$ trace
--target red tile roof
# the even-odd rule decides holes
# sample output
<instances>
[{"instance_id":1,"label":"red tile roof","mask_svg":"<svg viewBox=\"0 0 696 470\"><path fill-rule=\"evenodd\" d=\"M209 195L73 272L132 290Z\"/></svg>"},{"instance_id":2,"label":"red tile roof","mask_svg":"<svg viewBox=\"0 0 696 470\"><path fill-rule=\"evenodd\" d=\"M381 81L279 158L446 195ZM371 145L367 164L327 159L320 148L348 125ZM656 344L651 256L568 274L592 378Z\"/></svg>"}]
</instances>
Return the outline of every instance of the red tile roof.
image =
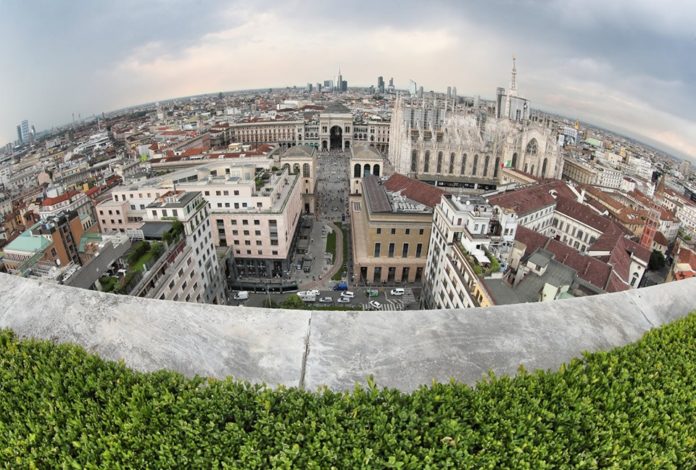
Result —
<instances>
[{"instance_id":1,"label":"red tile roof","mask_svg":"<svg viewBox=\"0 0 696 470\"><path fill-rule=\"evenodd\" d=\"M196 156L202 154L205 150L205 148L201 147L192 147L194 148L189 148L183 151L180 156L185 157Z\"/></svg>"},{"instance_id":2,"label":"red tile roof","mask_svg":"<svg viewBox=\"0 0 696 470\"><path fill-rule=\"evenodd\" d=\"M677 261L679 263L685 263L691 265L692 269L696 271L696 253L689 249L682 246L679 253Z\"/></svg>"},{"instance_id":3,"label":"red tile roof","mask_svg":"<svg viewBox=\"0 0 696 470\"><path fill-rule=\"evenodd\" d=\"M624 243L631 241L623 238L618 241L616 250L612 250L606 262L596 258L579 252L563 243L540 234L523 226L518 226L516 234L516 240L526 245L525 255L529 255L538 249L543 248L553 253L555 260L575 270L580 278L591 284L608 292L615 292L629 289L628 280L630 261L629 251Z\"/></svg>"},{"instance_id":4,"label":"red tile roof","mask_svg":"<svg viewBox=\"0 0 696 470\"><path fill-rule=\"evenodd\" d=\"M95 186L85 191L85 194L89 197L91 197L97 195L106 189L106 186Z\"/></svg>"},{"instance_id":5,"label":"red tile roof","mask_svg":"<svg viewBox=\"0 0 696 470\"><path fill-rule=\"evenodd\" d=\"M41 202L41 206L45 207L50 206L66 201L70 199L74 196L78 194L78 191L71 190L60 195L55 197L47 197Z\"/></svg>"},{"instance_id":6,"label":"red tile roof","mask_svg":"<svg viewBox=\"0 0 696 470\"><path fill-rule=\"evenodd\" d=\"M654 242L658 244L666 247L669 243L668 241L662 232L658 231L655 234L654 238Z\"/></svg>"},{"instance_id":7,"label":"red tile roof","mask_svg":"<svg viewBox=\"0 0 696 470\"><path fill-rule=\"evenodd\" d=\"M648 264L652 252L651 250L630 239L624 238L623 240L626 248L629 253Z\"/></svg>"},{"instance_id":8,"label":"red tile roof","mask_svg":"<svg viewBox=\"0 0 696 470\"><path fill-rule=\"evenodd\" d=\"M513 210L520 216L539 210L545 207L552 206L556 201L549 191L556 189L544 184L499 194L490 197L488 202L492 205L496 205Z\"/></svg>"},{"instance_id":9,"label":"red tile roof","mask_svg":"<svg viewBox=\"0 0 696 470\"><path fill-rule=\"evenodd\" d=\"M385 188L391 192L398 192L412 200L430 207L431 208L440 203L442 196L446 192L433 186L397 173L394 173L384 184Z\"/></svg>"},{"instance_id":10,"label":"red tile roof","mask_svg":"<svg viewBox=\"0 0 696 470\"><path fill-rule=\"evenodd\" d=\"M625 205L615 199L608 193L600 189L590 185L581 185L580 187L592 196L617 210L622 209Z\"/></svg>"}]
</instances>

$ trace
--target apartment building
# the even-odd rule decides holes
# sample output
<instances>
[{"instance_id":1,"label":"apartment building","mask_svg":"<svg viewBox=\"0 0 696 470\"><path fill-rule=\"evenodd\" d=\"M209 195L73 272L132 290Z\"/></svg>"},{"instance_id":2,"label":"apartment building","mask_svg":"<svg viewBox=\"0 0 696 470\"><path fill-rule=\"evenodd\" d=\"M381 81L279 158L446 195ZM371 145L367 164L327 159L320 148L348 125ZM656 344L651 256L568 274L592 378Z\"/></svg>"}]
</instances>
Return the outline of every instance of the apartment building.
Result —
<instances>
[{"instance_id":1,"label":"apartment building","mask_svg":"<svg viewBox=\"0 0 696 470\"><path fill-rule=\"evenodd\" d=\"M532 186L514 191L509 191L497 194L488 198L489 203L500 210L505 209L511 210L518 218L517 223L522 226L528 227L540 233L549 233L551 229L556 205L556 199L554 196L557 192L555 184L544 183L546 184ZM547 188L545 191L538 188Z\"/></svg>"},{"instance_id":2,"label":"apartment building","mask_svg":"<svg viewBox=\"0 0 696 470\"><path fill-rule=\"evenodd\" d=\"M84 232L79 215L75 211L71 211L52 216L35 224L4 247L4 264L9 273L23 275L27 273L38 264L50 266L65 266L71 264L80 265L81 262L78 251L79 244Z\"/></svg>"},{"instance_id":3,"label":"apartment building","mask_svg":"<svg viewBox=\"0 0 696 470\"><path fill-rule=\"evenodd\" d=\"M610 290L605 284L597 286L608 291L622 290L638 287L648 265L650 252L630 238L634 235L626 228L606 217L590 205L584 204L585 194L559 181L553 181L540 185L495 195L488 200L492 205L513 210L519 217L519 225L545 240L552 240L555 247L558 242L570 248L571 252L559 250L557 260L564 264L569 253L576 253L585 258L596 258L608 263L613 267L608 271L613 274ZM534 248L542 247L549 250L547 241L535 240ZM539 217L529 219L531 215L544 214L550 207L550 211L541 222L536 221ZM587 268L587 264L580 263L583 269ZM608 274L603 280L609 282Z\"/></svg>"},{"instance_id":4,"label":"apartment building","mask_svg":"<svg viewBox=\"0 0 696 470\"><path fill-rule=\"evenodd\" d=\"M610 168L603 166L598 165L594 168L597 172L596 180L595 184L602 187L609 188L617 189L621 187L623 179L623 174L621 171Z\"/></svg>"},{"instance_id":5,"label":"apartment building","mask_svg":"<svg viewBox=\"0 0 696 470\"><path fill-rule=\"evenodd\" d=\"M141 228L144 237L154 238L158 234L171 233L169 237L161 236L168 247L133 289L131 295L179 301L220 304L225 304L225 281L220 270L215 250L207 203L199 192L169 191L149 204L146 209L145 222Z\"/></svg>"},{"instance_id":6,"label":"apartment building","mask_svg":"<svg viewBox=\"0 0 696 470\"><path fill-rule=\"evenodd\" d=\"M48 188L45 198L41 201L38 213L42 219L47 219L64 212L76 211L80 218L83 229L87 229L96 223L92 203L89 197L83 192L72 190L67 191L60 185L56 185Z\"/></svg>"},{"instance_id":7,"label":"apartment building","mask_svg":"<svg viewBox=\"0 0 696 470\"><path fill-rule=\"evenodd\" d=\"M485 276L501 276L501 259L504 263L510 252L516 235L518 218L514 211L494 207L478 196L459 196L445 195L435 209L424 284L424 299L427 307L440 309L467 308L494 305L493 300L482 281Z\"/></svg>"}]
</instances>

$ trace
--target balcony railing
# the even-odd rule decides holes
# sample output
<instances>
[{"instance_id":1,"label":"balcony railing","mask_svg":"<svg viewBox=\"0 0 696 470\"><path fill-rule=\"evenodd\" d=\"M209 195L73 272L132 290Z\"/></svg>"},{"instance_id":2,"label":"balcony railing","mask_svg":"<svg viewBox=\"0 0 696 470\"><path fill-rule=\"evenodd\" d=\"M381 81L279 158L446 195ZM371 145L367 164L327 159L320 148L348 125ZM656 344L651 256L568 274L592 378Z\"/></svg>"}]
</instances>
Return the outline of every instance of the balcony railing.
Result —
<instances>
[{"instance_id":1,"label":"balcony railing","mask_svg":"<svg viewBox=\"0 0 696 470\"><path fill-rule=\"evenodd\" d=\"M144 297L150 290L157 288L162 281L163 276L169 266L176 261L178 256L183 252L187 242L183 238L176 243L170 246L168 250L159 258L148 272L143 277L130 292L130 295Z\"/></svg>"}]
</instances>

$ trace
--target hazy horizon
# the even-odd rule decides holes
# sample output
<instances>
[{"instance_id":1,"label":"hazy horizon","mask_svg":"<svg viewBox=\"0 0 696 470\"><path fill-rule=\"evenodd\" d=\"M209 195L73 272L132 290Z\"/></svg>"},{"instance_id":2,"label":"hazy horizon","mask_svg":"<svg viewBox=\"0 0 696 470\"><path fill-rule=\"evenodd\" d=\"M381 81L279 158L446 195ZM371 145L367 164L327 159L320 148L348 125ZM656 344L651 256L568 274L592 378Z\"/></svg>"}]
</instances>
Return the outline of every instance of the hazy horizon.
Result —
<instances>
[{"instance_id":1,"label":"hazy horizon","mask_svg":"<svg viewBox=\"0 0 696 470\"><path fill-rule=\"evenodd\" d=\"M333 78L339 65L350 87L376 85L377 76L394 77L398 88L407 88L411 78L427 90L444 91L448 85L457 87L459 96L477 96L492 99L498 86L509 88L511 56L517 56L518 92L531 100L533 107L596 125L645 142L678 157L696 158L696 64L691 57L696 49L696 5L674 0L662 2L632 1L566 3L559 0L470 2L432 2L425 8L421 2L282 2L258 1L252 8L246 3L202 0L193 4L179 1L137 2L129 0L117 3L32 1L0 4L0 50L6 66L0 80L4 96L0 124L0 143L16 140L16 124L27 118L39 131L71 122L72 114L86 116L178 97L230 91L297 86Z\"/></svg>"}]
</instances>

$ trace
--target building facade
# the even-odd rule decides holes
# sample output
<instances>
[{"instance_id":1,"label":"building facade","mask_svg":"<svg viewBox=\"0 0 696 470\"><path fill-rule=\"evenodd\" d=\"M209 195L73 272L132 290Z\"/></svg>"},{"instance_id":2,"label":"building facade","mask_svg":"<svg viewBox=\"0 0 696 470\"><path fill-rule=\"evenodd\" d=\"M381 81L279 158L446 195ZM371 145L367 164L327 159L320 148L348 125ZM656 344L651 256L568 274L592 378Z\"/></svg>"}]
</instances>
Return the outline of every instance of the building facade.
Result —
<instances>
[{"instance_id":1,"label":"building facade","mask_svg":"<svg viewBox=\"0 0 696 470\"><path fill-rule=\"evenodd\" d=\"M493 301L483 282L485 275L500 276L499 272L502 267L499 260L507 258L513 244L517 227L517 216L510 211L503 211L488 204L483 198L475 196L458 196L446 195L435 209L424 283L424 299L426 307L439 309L480 307L494 305Z\"/></svg>"},{"instance_id":2,"label":"building facade","mask_svg":"<svg viewBox=\"0 0 696 470\"><path fill-rule=\"evenodd\" d=\"M419 282L422 278L426 260L431 228L432 208L428 200L423 198L429 194L432 201L432 191L437 193L434 198L439 198L440 192L434 188L414 187L414 183L427 186L416 181L410 181L401 175L395 175L383 183L376 175L368 175L362 178L363 186L361 195L355 195L350 198L351 229L354 271L359 283L369 285L378 285L382 283L409 282Z\"/></svg>"},{"instance_id":3,"label":"building facade","mask_svg":"<svg viewBox=\"0 0 696 470\"><path fill-rule=\"evenodd\" d=\"M300 218L308 203L303 198L311 195L307 192L314 183L313 171L308 159L300 165L299 160L273 170L273 160L256 161L237 160L223 160L181 170L135 184L114 188L111 199L103 202L97 207L102 233L120 232L125 233L138 229L146 217L146 208L153 200L174 189L199 192L209 205L209 215L213 229L212 236L215 247L232 247L238 275L261 277L277 276L289 270L297 239ZM307 164L310 177L302 178Z\"/></svg>"},{"instance_id":4,"label":"building facade","mask_svg":"<svg viewBox=\"0 0 696 470\"><path fill-rule=\"evenodd\" d=\"M382 176L384 166L382 156L372 148L364 144L351 148L349 169L350 195L357 195L362 194L362 178L368 175L373 175L378 177Z\"/></svg>"},{"instance_id":5,"label":"building facade","mask_svg":"<svg viewBox=\"0 0 696 470\"><path fill-rule=\"evenodd\" d=\"M366 120L359 117L354 117L350 109L339 103L331 103L313 119L282 120L253 120L242 122L230 123L222 137L223 141L236 142L249 145L254 148L264 144L277 144L283 148L304 145L323 151L334 150L348 151L355 143L361 142L373 147L382 152L386 152L389 144L390 126L389 122L370 119Z\"/></svg>"},{"instance_id":6,"label":"building facade","mask_svg":"<svg viewBox=\"0 0 696 470\"><path fill-rule=\"evenodd\" d=\"M317 181L317 160L316 149L307 145L297 145L289 148L283 151L280 155L278 163L279 167L286 168L293 174L301 175L301 191L303 202L304 212L308 214L314 214L316 200L315 196Z\"/></svg>"},{"instance_id":7,"label":"building facade","mask_svg":"<svg viewBox=\"0 0 696 470\"><path fill-rule=\"evenodd\" d=\"M551 130L535 122L520 123L479 114L457 112L446 118L440 128L412 128L404 118L412 104L399 99L392 117L392 124L389 157L396 171L429 183L444 187L483 189L494 189L499 181L501 166L509 167L538 178L560 178L563 164L558 146Z\"/></svg>"},{"instance_id":8,"label":"building facade","mask_svg":"<svg viewBox=\"0 0 696 470\"><path fill-rule=\"evenodd\" d=\"M181 231L168 242L168 248L135 287L131 295L178 301L220 304L225 304L225 281L220 270L213 242L213 231L210 221L208 205L200 192L168 191L147 205L145 218L148 232L156 225L166 224L170 227L173 220L181 223ZM155 229L155 233L161 232Z\"/></svg>"}]
</instances>

